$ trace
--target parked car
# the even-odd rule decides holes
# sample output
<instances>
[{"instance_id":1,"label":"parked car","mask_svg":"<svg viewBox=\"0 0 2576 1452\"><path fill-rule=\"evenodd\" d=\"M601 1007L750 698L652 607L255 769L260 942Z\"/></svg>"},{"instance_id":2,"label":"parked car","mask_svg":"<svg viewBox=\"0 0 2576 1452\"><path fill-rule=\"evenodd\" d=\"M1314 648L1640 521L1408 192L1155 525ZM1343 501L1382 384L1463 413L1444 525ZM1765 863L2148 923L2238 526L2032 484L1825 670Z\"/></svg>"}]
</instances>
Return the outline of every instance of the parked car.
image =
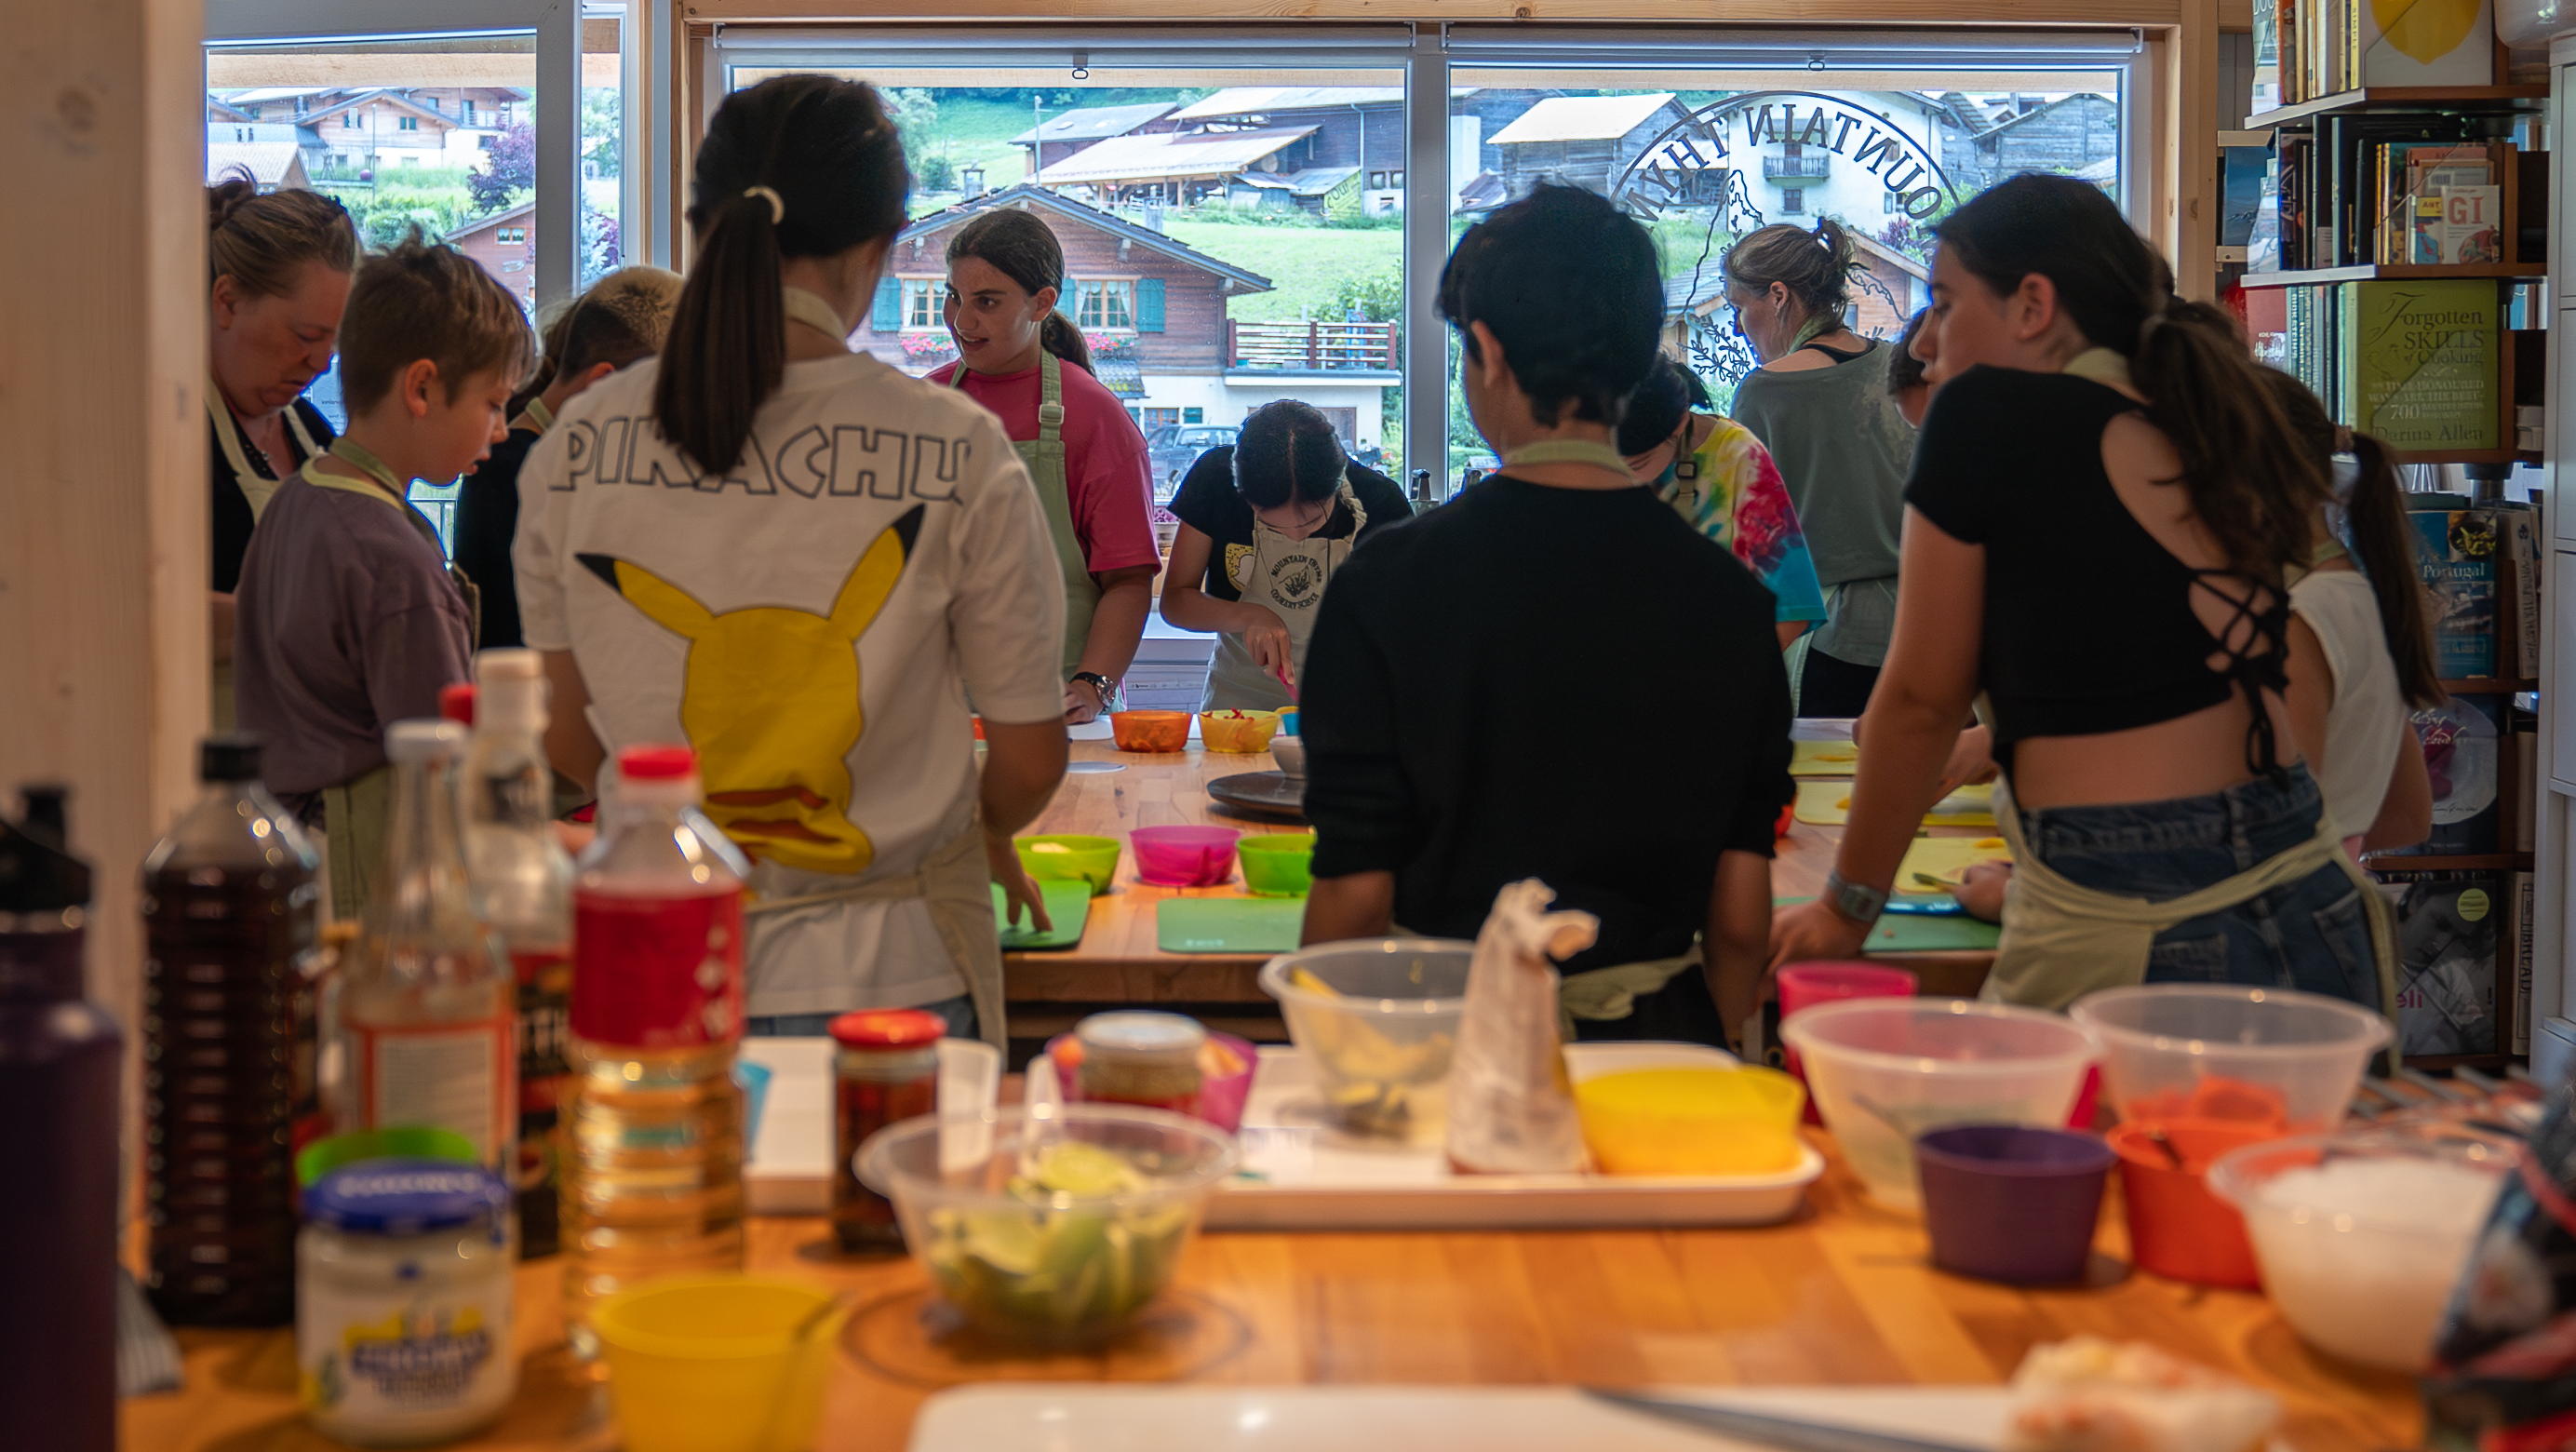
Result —
<instances>
[{"instance_id":1,"label":"parked car","mask_svg":"<svg viewBox=\"0 0 2576 1452\"><path fill-rule=\"evenodd\" d=\"M1235 444L1240 428L1229 425L1182 424L1161 426L1147 433L1149 464L1157 501L1168 501L1175 493L1190 468L1203 453L1212 448Z\"/></svg>"}]
</instances>

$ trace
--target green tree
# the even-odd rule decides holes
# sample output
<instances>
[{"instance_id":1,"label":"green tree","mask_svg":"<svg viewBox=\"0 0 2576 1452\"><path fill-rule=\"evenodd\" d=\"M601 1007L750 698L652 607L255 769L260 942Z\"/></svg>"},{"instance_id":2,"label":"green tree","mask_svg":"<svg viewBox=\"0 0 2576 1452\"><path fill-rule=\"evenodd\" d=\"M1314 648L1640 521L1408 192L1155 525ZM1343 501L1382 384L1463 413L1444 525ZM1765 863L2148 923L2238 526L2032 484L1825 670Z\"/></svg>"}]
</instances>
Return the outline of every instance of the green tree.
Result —
<instances>
[{"instance_id":1,"label":"green tree","mask_svg":"<svg viewBox=\"0 0 2576 1452\"><path fill-rule=\"evenodd\" d=\"M935 153L915 160L913 168L918 189L929 192L947 192L957 189L956 169L948 156L943 153Z\"/></svg>"},{"instance_id":2,"label":"green tree","mask_svg":"<svg viewBox=\"0 0 2576 1452\"><path fill-rule=\"evenodd\" d=\"M592 165L595 176L613 179L621 175L622 138L621 93L614 87L598 87L583 90L580 124L581 153Z\"/></svg>"},{"instance_id":3,"label":"green tree","mask_svg":"<svg viewBox=\"0 0 2576 1452\"><path fill-rule=\"evenodd\" d=\"M929 139L926 133L937 123L938 101L934 92L925 88L897 88L884 93L886 110L909 146L925 144Z\"/></svg>"},{"instance_id":4,"label":"green tree","mask_svg":"<svg viewBox=\"0 0 2576 1452\"><path fill-rule=\"evenodd\" d=\"M1399 321L1404 313L1401 262L1391 261L1375 272L1345 277L1336 288L1333 299L1334 317L1346 318L1355 306L1363 320L1374 322Z\"/></svg>"}]
</instances>

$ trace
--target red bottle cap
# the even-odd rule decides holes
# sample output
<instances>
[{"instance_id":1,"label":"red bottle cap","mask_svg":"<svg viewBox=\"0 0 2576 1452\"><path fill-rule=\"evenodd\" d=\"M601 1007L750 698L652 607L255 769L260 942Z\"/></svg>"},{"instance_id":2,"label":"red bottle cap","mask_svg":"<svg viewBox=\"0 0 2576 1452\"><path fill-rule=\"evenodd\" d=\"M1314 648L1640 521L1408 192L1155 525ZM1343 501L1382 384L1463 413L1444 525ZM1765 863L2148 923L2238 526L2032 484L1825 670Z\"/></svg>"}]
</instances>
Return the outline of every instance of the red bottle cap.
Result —
<instances>
[{"instance_id":1,"label":"red bottle cap","mask_svg":"<svg viewBox=\"0 0 2576 1452\"><path fill-rule=\"evenodd\" d=\"M933 1043L945 1035L946 1023L936 1015L916 1009L854 1011L837 1016L829 1025L830 1035L840 1044L855 1048L894 1048L915 1047Z\"/></svg>"},{"instance_id":2,"label":"red bottle cap","mask_svg":"<svg viewBox=\"0 0 2576 1452\"><path fill-rule=\"evenodd\" d=\"M629 747L619 753L617 765L622 778L631 781L678 780L695 774L697 769L695 753L686 745L648 744Z\"/></svg>"},{"instance_id":3,"label":"red bottle cap","mask_svg":"<svg viewBox=\"0 0 2576 1452\"><path fill-rule=\"evenodd\" d=\"M459 723L470 727L475 723L477 688L470 682L451 683L441 689L438 698L439 714L442 719Z\"/></svg>"}]
</instances>

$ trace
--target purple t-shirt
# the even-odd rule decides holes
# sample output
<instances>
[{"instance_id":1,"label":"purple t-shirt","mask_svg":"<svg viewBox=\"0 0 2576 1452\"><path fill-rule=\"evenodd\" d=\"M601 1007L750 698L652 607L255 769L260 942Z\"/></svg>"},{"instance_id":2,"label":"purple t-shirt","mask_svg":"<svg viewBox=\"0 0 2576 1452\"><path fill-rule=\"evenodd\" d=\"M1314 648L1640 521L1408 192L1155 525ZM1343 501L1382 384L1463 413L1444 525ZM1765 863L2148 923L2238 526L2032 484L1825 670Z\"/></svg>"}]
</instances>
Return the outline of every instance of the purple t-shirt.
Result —
<instances>
[{"instance_id":1,"label":"purple t-shirt","mask_svg":"<svg viewBox=\"0 0 2576 1452\"><path fill-rule=\"evenodd\" d=\"M407 504L398 504L373 485L350 481L354 488L317 486L301 471L277 489L254 530L236 594L235 678L240 726L264 737L263 774L271 790L309 821L320 790L351 781L386 763L383 732L391 721L437 716L440 689L470 678L471 642L468 610L436 543Z\"/></svg>"}]
</instances>

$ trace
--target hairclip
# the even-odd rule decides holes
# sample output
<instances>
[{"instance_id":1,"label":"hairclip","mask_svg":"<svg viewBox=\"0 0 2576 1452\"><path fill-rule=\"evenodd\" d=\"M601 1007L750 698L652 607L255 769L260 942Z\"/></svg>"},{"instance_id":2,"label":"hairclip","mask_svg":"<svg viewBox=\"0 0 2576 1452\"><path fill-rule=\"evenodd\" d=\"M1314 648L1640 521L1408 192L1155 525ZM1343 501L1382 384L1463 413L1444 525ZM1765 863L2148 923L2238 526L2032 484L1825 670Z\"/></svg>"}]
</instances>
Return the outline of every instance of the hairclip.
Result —
<instances>
[{"instance_id":1,"label":"hairclip","mask_svg":"<svg viewBox=\"0 0 2576 1452\"><path fill-rule=\"evenodd\" d=\"M742 195L746 197L759 197L766 200L770 209L772 226L783 224L786 211L785 204L780 194L772 188L765 185L755 185L745 189Z\"/></svg>"}]
</instances>

